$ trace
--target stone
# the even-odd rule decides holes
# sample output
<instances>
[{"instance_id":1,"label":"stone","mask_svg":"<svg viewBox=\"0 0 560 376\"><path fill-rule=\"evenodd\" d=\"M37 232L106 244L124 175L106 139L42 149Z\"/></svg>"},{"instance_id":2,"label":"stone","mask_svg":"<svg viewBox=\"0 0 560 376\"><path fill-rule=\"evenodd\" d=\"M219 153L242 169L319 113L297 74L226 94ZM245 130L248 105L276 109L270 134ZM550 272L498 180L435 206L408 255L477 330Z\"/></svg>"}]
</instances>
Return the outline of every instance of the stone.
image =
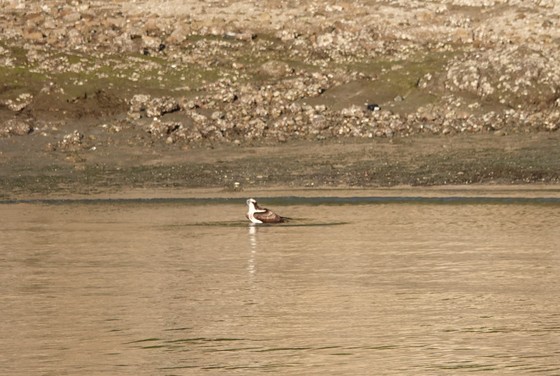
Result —
<instances>
[{"instance_id":1,"label":"stone","mask_svg":"<svg viewBox=\"0 0 560 376\"><path fill-rule=\"evenodd\" d=\"M24 109L31 103L33 99L33 95L28 93L23 93L18 96L15 100L10 99L2 101L0 103L1 104L5 106L12 111L16 112L20 112Z\"/></svg>"},{"instance_id":2,"label":"stone","mask_svg":"<svg viewBox=\"0 0 560 376\"><path fill-rule=\"evenodd\" d=\"M290 67L290 65L284 62L272 60L261 65L260 72L265 75L275 78L281 78L293 73L294 69Z\"/></svg>"},{"instance_id":3,"label":"stone","mask_svg":"<svg viewBox=\"0 0 560 376\"><path fill-rule=\"evenodd\" d=\"M4 128L6 133L11 135L22 136L27 135L33 132L33 127L29 122L18 119L11 119L6 122Z\"/></svg>"},{"instance_id":4,"label":"stone","mask_svg":"<svg viewBox=\"0 0 560 376\"><path fill-rule=\"evenodd\" d=\"M73 13L69 13L64 16L63 17L63 21L67 23L74 23L80 21L82 17L80 13L78 12L71 12Z\"/></svg>"},{"instance_id":5,"label":"stone","mask_svg":"<svg viewBox=\"0 0 560 376\"><path fill-rule=\"evenodd\" d=\"M180 44L184 42L187 38L188 34L187 30L181 25L177 25L176 27L167 39L167 43L174 44Z\"/></svg>"}]
</instances>

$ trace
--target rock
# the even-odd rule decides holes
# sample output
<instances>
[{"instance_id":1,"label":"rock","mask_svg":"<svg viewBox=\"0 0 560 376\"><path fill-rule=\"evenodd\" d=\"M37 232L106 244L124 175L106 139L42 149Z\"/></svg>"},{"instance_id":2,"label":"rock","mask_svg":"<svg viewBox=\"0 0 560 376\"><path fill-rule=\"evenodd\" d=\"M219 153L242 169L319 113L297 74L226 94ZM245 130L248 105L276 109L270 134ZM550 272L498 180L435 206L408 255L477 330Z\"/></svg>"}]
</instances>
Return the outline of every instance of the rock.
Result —
<instances>
[{"instance_id":1,"label":"rock","mask_svg":"<svg viewBox=\"0 0 560 376\"><path fill-rule=\"evenodd\" d=\"M334 34L332 33L327 33L320 35L317 37L316 44L318 48L327 48L331 47L334 43Z\"/></svg>"},{"instance_id":2,"label":"rock","mask_svg":"<svg viewBox=\"0 0 560 376\"><path fill-rule=\"evenodd\" d=\"M78 12L74 12L64 15L62 18L65 23L74 23L79 21L82 19L82 15Z\"/></svg>"},{"instance_id":3,"label":"rock","mask_svg":"<svg viewBox=\"0 0 560 376\"><path fill-rule=\"evenodd\" d=\"M157 17L150 17L152 18L148 18L144 24L144 31L149 35L155 35L159 34L162 30L160 26L160 24L161 20Z\"/></svg>"},{"instance_id":4,"label":"rock","mask_svg":"<svg viewBox=\"0 0 560 376\"><path fill-rule=\"evenodd\" d=\"M123 29L126 25L126 20L124 17L120 16L112 16L114 17L109 17L104 19L104 21L102 21L102 25L106 28L112 29L114 30Z\"/></svg>"},{"instance_id":5,"label":"rock","mask_svg":"<svg viewBox=\"0 0 560 376\"><path fill-rule=\"evenodd\" d=\"M186 29L181 25L177 25L173 32L171 33L167 39L167 43L172 44L180 44L184 42L187 38L188 37L188 33Z\"/></svg>"},{"instance_id":6,"label":"rock","mask_svg":"<svg viewBox=\"0 0 560 376\"><path fill-rule=\"evenodd\" d=\"M138 118L142 117L142 113L145 112L146 116L152 118L162 116L162 115L180 110L179 102L174 98L170 97L152 98L148 95L142 94L138 94L133 96L129 103L129 115L133 118Z\"/></svg>"},{"instance_id":7,"label":"rock","mask_svg":"<svg viewBox=\"0 0 560 376\"><path fill-rule=\"evenodd\" d=\"M164 46L162 43L161 39L155 37L145 36L145 35L141 37L142 41L142 46L143 48L155 51L160 51L164 49L165 48L160 46Z\"/></svg>"},{"instance_id":8,"label":"rock","mask_svg":"<svg viewBox=\"0 0 560 376\"><path fill-rule=\"evenodd\" d=\"M211 119L215 121L226 118L225 117L225 114L223 112L219 111L212 112Z\"/></svg>"},{"instance_id":9,"label":"rock","mask_svg":"<svg viewBox=\"0 0 560 376\"><path fill-rule=\"evenodd\" d=\"M310 119L310 120L312 127L318 130L323 130L329 128L329 123L327 119L324 115L312 115Z\"/></svg>"},{"instance_id":10,"label":"rock","mask_svg":"<svg viewBox=\"0 0 560 376\"><path fill-rule=\"evenodd\" d=\"M9 119L5 124L4 129L1 133L5 135L11 135L22 136L27 135L33 132L33 126L27 122L19 119Z\"/></svg>"},{"instance_id":11,"label":"rock","mask_svg":"<svg viewBox=\"0 0 560 376\"><path fill-rule=\"evenodd\" d=\"M15 112L19 112L26 108L32 101L33 99L33 95L28 93L23 93L18 96L15 100L8 99L1 102L0 103L9 108L10 110Z\"/></svg>"},{"instance_id":12,"label":"rock","mask_svg":"<svg viewBox=\"0 0 560 376\"><path fill-rule=\"evenodd\" d=\"M361 107L354 105L353 106L346 108L342 109L340 113L343 117L348 118L363 118L365 115L364 111Z\"/></svg>"},{"instance_id":13,"label":"rock","mask_svg":"<svg viewBox=\"0 0 560 376\"><path fill-rule=\"evenodd\" d=\"M74 28L72 28L67 32L67 36L68 42L70 45L74 45L74 46L83 44L84 42L84 35L78 30Z\"/></svg>"},{"instance_id":14,"label":"rock","mask_svg":"<svg viewBox=\"0 0 560 376\"><path fill-rule=\"evenodd\" d=\"M82 143L84 136L83 134L76 130L73 131L73 132L64 136L62 140L59 141L56 147L54 147L55 150L66 151L75 151L83 149L85 147Z\"/></svg>"},{"instance_id":15,"label":"rock","mask_svg":"<svg viewBox=\"0 0 560 376\"><path fill-rule=\"evenodd\" d=\"M294 69L290 67L290 65L284 62L272 60L263 64L260 68L260 72L265 75L275 78L281 78L293 73Z\"/></svg>"},{"instance_id":16,"label":"rock","mask_svg":"<svg viewBox=\"0 0 560 376\"><path fill-rule=\"evenodd\" d=\"M240 32L229 31L224 33L224 37L228 38L232 38L237 40L246 41L250 41L256 38L256 34L250 31Z\"/></svg>"},{"instance_id":17,"label":"rock","mask_svg":"<svg viewBox=\"0 0 560 376\"><path fill-rule=\"evenodd\" d=\"M155 136L159 137L171 135L172 133L177 131L181 129L182 127L181 123L175 122L163 122L157 119L150 123L146 129L147 132Z\"/></svg>"},{"instance_id":18,"label":"rock","mask_svg":"<svg viewBox=\"0 0 560 376\"><path fill-rule=\"evenodd\" d=\"M154 117L161 116L167 113L178 111L180 108L178 101L174 98L170 97L163 97L161 98L153 98L146 106L146 115L149 117Z\"/></svg>"},{"instance_id":19,"label":"rock","mask_svg":"<svg viewBox=\"0 0 560 376\"><path fill-rule=\"evenodd\" d=\"M46 41L45 40L45 36L46 37L42 32L38 31L24 31L22 35L23 38L28 41L37 43Z\"/></svg>"},{"instance_id":20,"label":"rock","mask_svg":"<svg viewBox=\"0 0 560 376\"><path fill-rule=\"evenodd\" d=\"M130 107L129 108L129 113L139 113L145 111L147 105L151 98L149 95L143 94L135 94L129 102Z\"/></svg>"},{"instance_id":21,"label":"rock","mask_svg":"<svg viewBox=\"0 0 560 376\"><path fill-rule=\"evenodd\" d=\"M192 112L190 115L194 123L197 124L201 125L206 123L207 121L207 117L201 114L195 113L197 112Z\"/></svg>"}]
</instances>

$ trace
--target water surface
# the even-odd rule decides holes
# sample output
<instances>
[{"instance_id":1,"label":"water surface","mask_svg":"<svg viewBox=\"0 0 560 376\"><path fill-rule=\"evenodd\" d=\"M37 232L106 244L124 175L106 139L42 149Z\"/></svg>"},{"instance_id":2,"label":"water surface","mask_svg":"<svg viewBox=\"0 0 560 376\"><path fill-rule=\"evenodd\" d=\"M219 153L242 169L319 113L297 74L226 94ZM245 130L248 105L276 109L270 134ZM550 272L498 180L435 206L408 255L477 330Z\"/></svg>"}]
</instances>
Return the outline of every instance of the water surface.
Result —
<instances>
[{"instance_id":1,"label":"water surface","mask_svg":"<svg viewBox=\"0 0 560 376\"><path fill-rule=\"evenodd\" d=\"M387 198L326 200L303 198L271 199L262 203L295 220L279 226L249 226L244 219L244 200L171 200L16 202L0 205L0 345L0 369L8 375L123 375L252 374L273 373L285 375L436 374L527 374L556 375L560 373L560 242L560 203L554 199L455 200Z\"/></svg>"}]
</instances>

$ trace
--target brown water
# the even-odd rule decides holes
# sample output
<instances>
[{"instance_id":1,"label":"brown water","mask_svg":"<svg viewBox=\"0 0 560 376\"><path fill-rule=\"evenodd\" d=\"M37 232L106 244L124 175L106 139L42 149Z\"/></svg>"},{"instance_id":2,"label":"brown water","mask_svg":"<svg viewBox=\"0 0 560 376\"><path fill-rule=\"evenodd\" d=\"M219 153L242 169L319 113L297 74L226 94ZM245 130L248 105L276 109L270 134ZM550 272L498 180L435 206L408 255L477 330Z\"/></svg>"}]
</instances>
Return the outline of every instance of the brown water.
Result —
<instances>
[{"instance_id":1,"label":"brown water","mask_svg":"<svg viewBox=\"0 0 560 376\"><path fill-rule=\"evenodd\" d=\"M244 201L134 201L18 203L0 204L0 368L5 375L244 375L270 373L286 375L443 375L469 373L523 375L527 374L560 375L560 202L459 201L451 203L419 200L319 202L272 199L266 204L295 219L286 225L253 227L244 222Z\"/></svg>"}]
</instances>

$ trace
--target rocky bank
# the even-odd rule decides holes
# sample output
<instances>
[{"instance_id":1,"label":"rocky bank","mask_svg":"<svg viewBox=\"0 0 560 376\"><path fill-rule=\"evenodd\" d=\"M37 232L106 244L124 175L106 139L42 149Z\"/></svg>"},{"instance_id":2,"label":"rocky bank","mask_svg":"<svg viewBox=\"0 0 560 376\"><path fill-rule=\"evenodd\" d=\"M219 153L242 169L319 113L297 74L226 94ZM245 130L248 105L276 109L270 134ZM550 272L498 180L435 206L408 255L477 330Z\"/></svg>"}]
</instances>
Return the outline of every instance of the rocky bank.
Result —
<instances>
[{"instance_id":1,"label":"rocky bank","mask_svg":"<svg viewBox=\"0 0 560 376\"><path fill-rule=\"evenodd\" d=\"M46 1L0 0L0 151L4 170L9 176L24 166L33 166L22 154L40 156L54 163L69 164L77 171L93 164L111 165L123 149L136 150L125 155L164 154L200 148L274 146L297 141L320 143L378 140L384 142L413 137L449 137L485 135L530 137L541 133L554 138L560 123L560 8L554 0L335 1L245 0L186 1ZM558 181L558 170L546 173L548 183Z\"/></svg>"}]
</instances>

